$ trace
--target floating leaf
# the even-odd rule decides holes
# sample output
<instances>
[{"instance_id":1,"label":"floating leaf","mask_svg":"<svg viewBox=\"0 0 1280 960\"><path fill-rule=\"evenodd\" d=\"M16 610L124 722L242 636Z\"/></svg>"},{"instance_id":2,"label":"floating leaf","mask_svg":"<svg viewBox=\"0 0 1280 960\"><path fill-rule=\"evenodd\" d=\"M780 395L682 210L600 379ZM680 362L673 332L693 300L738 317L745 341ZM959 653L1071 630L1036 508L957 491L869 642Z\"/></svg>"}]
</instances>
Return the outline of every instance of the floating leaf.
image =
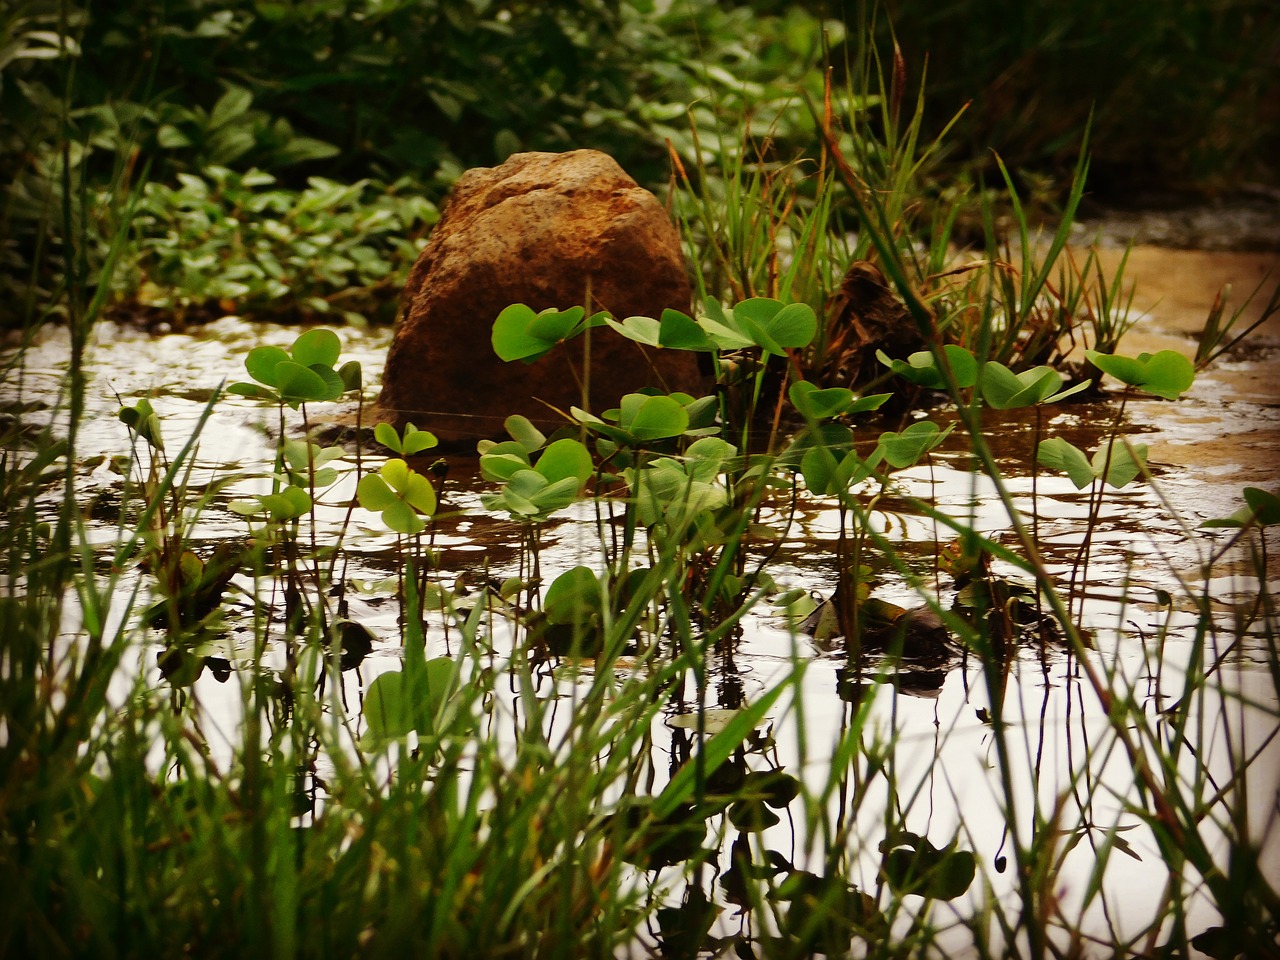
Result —
<instances>
[{"instance_id":1,"label":"floating leaf","mask_svg":"<svg viewBox=\"0 0 1280 960\"><path fill-rule=\"evenodd\" d=\"M559 575L548 588L543 605L543 611L549 622L559 624L581 624L598 615L602 608L603 589L600 580L591 568L584 566L577 566Z\"/></svg>"}]
</instances>

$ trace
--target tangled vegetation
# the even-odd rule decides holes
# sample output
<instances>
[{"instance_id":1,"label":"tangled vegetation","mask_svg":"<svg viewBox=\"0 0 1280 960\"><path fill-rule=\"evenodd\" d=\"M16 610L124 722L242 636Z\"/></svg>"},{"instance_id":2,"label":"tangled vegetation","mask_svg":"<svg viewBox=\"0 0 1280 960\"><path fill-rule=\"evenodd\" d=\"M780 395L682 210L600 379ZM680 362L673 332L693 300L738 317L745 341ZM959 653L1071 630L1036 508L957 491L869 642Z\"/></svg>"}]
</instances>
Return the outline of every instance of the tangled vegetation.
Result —
<instances>
[{"instance_id":1,"label":"tangled vegetation","mask_svg":"<svg viewBox=\"0 0 1280 960\"><path fill-rule=\"evenodd\" d=\"M906 56L874 57L874 25L817 4L413 2L196 3L89 8L35 0L5 15L0 164L10 181L3 283L23 329L5 355L0 467L0 873L17 880L0 905L0 956L863 956L1267 956L1276 952L1280 898L1268 870L1278 812L1256 798L1274 756L1280 647L1268 571L1280 491L1244 487L1235 512L1192 527L1166 500L1124 413L1139 395L1177 403L1204 368L1249 332L1219 304L1194 354L1123 352L1132 318L1123 282L1065 244L1090 176L1086 111L1045 130L1072 141L1064 174L1057 140L1023 140L1025 154L1059 175L1059 222L1045 238L1032 233L1037 188L1002 152L966 192L951 137L967 130L908 91ZM704 396L646 391L599 410L588 392L550 435L518 416L478 449L474 483L451 476L427 424L363 423L371 385L342 342L388 306L452 176L517 149L599 145L651 180L666 179L696 280L697 309L639 318L512 305L493 321L491 347L510 364L569 361L584 333L704 355L715 379ZM106 317L128 315L176 326L223 312L348 322L347 330L265 331L237 369L214 371L193 424L170 419L167 398L128 394L111 403L119 447L103 449L86 369ZM1117 510L1161 510L1197 561L1192 573L1171 558L1148 584L1131 548L1116 549ZM888 350L850 332L848 303L858 295L911 335ZM207 434L251 425L263 446L212 464L198 455ZM49 336L66 336L67 360L46 390L31 353ZM914 693L937 691L958 677L916 733L900 722ZM1097 426L1068 432L1053 413L1087 396ZM358 429L337 437L319 414L341 403ZM1203 16L1231 24L1267 13L1228 3ZM933 480L946 469L964 475L965 495L946 500ZM772 634L769 652L744 664L744 636ZM1051 49L1036 11L1026 12L1025 40ZM1246 599L1223 603L1222 576L1250 584ZM786 560L797 541L822 559L807 566ZM846 43L842 72L820 69ZM458 538L484 545L460 563ZM1115 122L1098 109L1094 143Z\"/></svg>"}]
</instances>

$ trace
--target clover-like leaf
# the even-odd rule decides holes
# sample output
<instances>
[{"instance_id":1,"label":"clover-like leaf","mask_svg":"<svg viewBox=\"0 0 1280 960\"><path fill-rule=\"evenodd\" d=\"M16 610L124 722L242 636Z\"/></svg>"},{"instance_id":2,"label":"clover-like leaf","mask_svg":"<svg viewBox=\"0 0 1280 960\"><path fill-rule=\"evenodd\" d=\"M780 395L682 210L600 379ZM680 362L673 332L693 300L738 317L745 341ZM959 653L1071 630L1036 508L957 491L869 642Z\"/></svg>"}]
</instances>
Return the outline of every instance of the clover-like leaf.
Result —
<instances>
[{"instance_id":1,"label":"clover-like leaf","mask_svg":"<svg viewBox=\"0 0 1280 960\"><path fill-rule=\"evenodd\" d=\"M924 454L938 446L954 427L950 426L941 431L937 424L927 420L923 420L913 423L900 432L887 432L880 434L879 447L883 452L884 460L895 468L901 469L915 464Z\"/></svg>"},{"instance_id":2,"label":"clover-like leaf","mask_svg":"<svg viewBox=\"0 0 1280 960\"><path fill-rule=\"evenodd\" d=\"M976 858L972 852L958 849L954 843L940 850L923 837L904 831L881 843L883 873L892 888L901 895L913 894L932 899L953 900L966 892L976 877Z\"/></svg>"},{"instance_id":3,"label":"clover-like leaf","mask_svg":"<svg viewBox=\"0 0 1280 960\"><path fill-rule=\"evenodd\" d=\"M996 409L1014 409L1049 402L1056 402L1088 387L1087 381L1065 391L1061 390L1064 379L1062 375L1047 365L1038 366L1028 370L1016 373L997 361L990 361L983 365L981 375L981 391L987 404Z\"/></svg>"},{"instance_id":4,"label":"clover-like leaf","mask_svg":"<svg viewBox=\"0 0 1280 960\"><path fill-rule=\"evenodd\" d=\"M626 396L623 400L623 418L619 425L637 441L643 442L680 436L688 427L689 419L685 407L673 398L665 396L650 396L644 398L634 410L631 416L627 416ZM629 397L641 396L633 394Z\"/></svg>"},{"instance_id":5,"label":"clover-like leaf","mask_svg":"<svg viewBox=\"0 0 1280 960\"><path fill-rule=\"evenodd\" d=\"M793 383L788 390L788 395L795 409L807 419L820 420L835 417L845 413L854 401L854 392L848 388L832 387L823 389L808 381L800 380Z\"/></svg>"},{"instance_id":6,"label":"clover-like leaf","mask_svg":"<svg viewBox=\"0 0 1280 960\"><path fill-rule=\"evenodd\" d=\"M1163 350L1154 354L1144 353L1135 358L1086 350L1085 356L1094 366L1128 385L1166 399L1177 399L1191 386L1195 378L1195 368L1189 359L1177 351Z\"/></svg>"},{"instance_id":7,"label":"clover-like leaf","mask_svg":"<svg viewBox=\"0 0 1280 960\"><path fill-rule=\"evenodd\" d=\"M407 456L412 456L434 447L438 444L438 439L428 431L420 430L412 423L407 423L402 436L391 424L383 422L376 425L374 431L375 441L397 453Z\"/></svg>"},{"instance_id":8,"label":"clover-like leaf","mask_svg":"<svg viewBox=\"0 0 1280 960\"><path fill-rule=\"evenodd\" d=\"M518 470L531 469L532 465L529 454L519 442L513 440L500 442L487 447L480 457L481 476L490 481L504 482L510 479Z\"/></svg>"},{"instance_id":9,"label":"clover-like leaf","mask_svg":"<svg viewBox=\"0 0 1280 960\"><path fill-rule=\"evenodd\" d=\"M594 468L590 453L580 441L570 438L563 438L550 444L537 459L536 470L552 483L569 478L576 480L579 488L591 477Z\"/></svg>"},{"instance_id":10,"label":"clover-like leaf","mask_svg":"<svg viewBox=\"0 0 1280 960\"><path fill-rule=\"evenodd\" d=\"M147 398L141 398L135 405L122 407L118 412L118 418L137 436L144 440L148 445L157 450L164 450L164 444L161 428L160 420Z\"/></svg>"},{"instance_id":11,"label":"clover-like leaf","mask_svg":"<svg viewBox=\"0 0 1280 960\"><path fill-rule=\"evenodd\" d=\"M1240 528L1252 523L1265 527L1280 524L1280 494L1272 493L1256 487L1247 487L1242 491L1246 504L1227 517L1209 519L1199 525L1203 528L1221 527Z\"/></svg>"},{"instance_id":12,"label":"clover-like leaf","mask_svg":"<svg viewBox=\"0 0 1280 960\"><path fill-rule=\"evenodd\" d=\"M877 359L895 373L916 384L932 389L946 389L946 382L932 352L927 350L911 354L906 361L891 359L881 350L877 350ZM962 389L975 386L978 376L978 363L973 353L965 348L952 344L946 344L943 350L958 387Z\"/></svg>"},{"instance_id":13,"label":"clover-like leaf","mask_svg":"<svg viewBox=\"0 0 1280 960\"><path fill-rule=\"evenodd\" d=\"M293 360L300 365L309 367L313 365L332 367L341 354L341 341L333 331L325 328L315 328L304 333L296 339L290 350Z\"/></svg>"},{"instance_id":14,"label":"clover-like leaf","mask_svg":"<svg viewBox=\"0 0 1280 960\"><path fill-rule=\"evenodd\" d=\"M292 361L290 355L280 347L269 345L253 348L245 358L245 367L254 380L271 387L278 386L275 369L279 363Z\"/></svg>"},{"instance_id":15,"label":"clover-like leaf","mask_svg":"<svg viewBox=\"0 0 1280 960\"><path fill-rule=\"evenodd\" d=\"M660 318L659 342L661 346L672 349L679 349L702 352L715 351L715 345L700 326L691 317L679 311L668 308L664 310Z\"/></svg>"},{"instance_id":16,"label":"clover-like leaf","mask_svg":"<svg viewBox=\"0 0 1280 960\"><path fill-rule=\"evenodd\" d=\"M1106 483L1116 488L1125 486L1140 474L1145 463L1147 445L1129 445L1118 443L1101 446L1091 459L1069 442L1061 438L1050 438L1041 442L1037 452L1037 460L1046 467L1066 473L1078 490L1092 483L1106 472Z\"/></svg>"},{"instance_id":17,"label":"clover-like leaf","mask_svg":"<svg viewBox=\"0 0 1280 960\"><path fill-rule=\"evenodd\" d=\"M265 513L271 521L282 521L296 519L308 513L312 507L312 500L310 494L299 486L290 485L284 487L277 493L257 495L251 500L232 501L228 506L231 511L244 516L253 516Z\"/></svg>"},{"instance_id":18,"label":"clover-like leaf","mask_svg":"<svg viewBox=\"0 0 1280 960\"><path fill-rule=\"evenodd\" d=\"M1096 479L1090 461L1083 452L1065 439L1055 437L1043 440L1038 447L1037 456L1039 463L1051 469L1066 473L1077 489L1082 489Z\"/></svg>"},{"instance_id":19,"label":"clover-like leaf","mask_svg":"<svg viewBox=\"0 0 1280 960\"><path fill-rule=\"evenodd\" d=\"M552 308L536 313L525 304L513 304L501 311L492 328L491 342L496 354L505 361L521 360L526 363L532 363L547 353L559 343L571 339L589 327L600 326L606 322L605 313L598 313L584 320L583 307L574 307L563 311Z\"/></svg>"},{"instance_id":20,"label":"clover-like leaf","mask_svg":"<svg viewBox=\"0 0 1280 960\"><path fill-rule=\"evenodd\" d=\"M360 745L367 749L375 749L414 732L429 734L434 729L437 719L457 689L457 666L449 657L428 659L422 664L417 677L408 670L384 672L372 680L361 709L367 729Z\"/></svg>"},{"instance_id":21,"label":"clover-like leaf","mask_svg":"<svg viewBox=\"0 0 1280 960\"><path fill-rule=\"evenodd\" d=\"M420 533L426 527L421 515L431 516L435 513L437 501L434 489L427 478L413 470L401 459L395 458L387 461L377 474L366 474L357 485L357 500L363 508L380 513L387 527L397 533L408 535Z\"/></svg>"}]
</instances>

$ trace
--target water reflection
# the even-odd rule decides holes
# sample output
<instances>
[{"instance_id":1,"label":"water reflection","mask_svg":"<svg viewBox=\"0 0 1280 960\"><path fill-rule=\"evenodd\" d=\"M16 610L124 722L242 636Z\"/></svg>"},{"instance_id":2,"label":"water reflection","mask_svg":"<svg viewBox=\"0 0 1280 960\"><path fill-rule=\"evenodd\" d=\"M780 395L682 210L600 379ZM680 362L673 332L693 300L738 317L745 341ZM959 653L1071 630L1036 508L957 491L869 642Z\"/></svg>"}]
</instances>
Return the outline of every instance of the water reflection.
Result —
<instances>
[{"instance_id":1,"label":"water reflection","mask_svg":"<svg viewBox=\"0 0 1280 960\"><path fill-rule=\"evenodd\" d=\"M1159 777L1178 778L1204 796L1231 789L1237 757L1259 754L1247 785L1254 830L1272 846L1280 765L1275 736L1274 654L1245 642L1226 652L1213 625L1258 596L1259 580L1246 575L1204 579L1208 596L1222 605L1209 614L1190 605L1180 577L1197 575L1208 549L1168 508L1181 494L1179 477L1158 478L1161 487L1109 492L1099 512L1064 478L1027 473L1032 424L1011 416L993 425L1016 506L1036 528L1048 569L1073 595L1094 647L1083 665L1048 636L1034 590L1012 564L991 559L977 610L1002 612L1010 621L999 656L966 647L922 600L965 615L964 581L938 573L950 534L912 504L922 499L998 542L1011 543L1010 522L990 481L971 471L958 439L927 463L896 474L901 493L883 498L871 516L874 530L898 546L906 571L884 563L874 570L874 598L897 609L880 641L852 651L840 632L806 626L764 602L709 652L704 675L682 677L672 708L646 731L638 794L651 797L698 756L721 711L736 712L781 685L787 690L752 736L707 778L704 810L682 805L652 825L631 860L637 871L656 871L672 889L647 946L678 952L785 941L789 949L844 953L838 946L908 932L912 916L886 914L887 891L921 884L953 911L940 941L964 949L989 897L1012 905L1027 882L1044 884L1045 904L1112 939L1145 930L1164 895L1166 857L1145 829L1148 783L1137 774L1088 679L1090 669L1141 709L1137 740L1177 745L1189 727L1205 732ZM114 411L123 403L151 396L171 437L194 429L223 378L234 377L248 345L291 343L296 331L224 321L191 333L155 338L125 329L99 328L81 447L110 455L128 444ZM154 647L135 668L194 702L215 763L229 764L244 706L239 674L263 662L283 676L298 670L297 652L276 633L289 621L289 598L281 597L270 638L251 628L259 585L251 571L224 567L186 611L157 610L153 627L174 615L201 620L230 592L222 630L196 649ZM377 677L402 668L401 626L393 585L402 561L395 538L361 514L345 526L356 478L347 475L327 491L317 509L320 539L344 534L342 569L347 592L336 633L342 701L355 716ZM190 542L210 560L247 531L228 503L269 489L264 458L276 427L274 410L230 397L218 402L200 438L188 489L207 498ZM486 513L461 458L442 492L446 507L430 542L441 571L438 605L465 612L494 584L521 573L521 550L509 524ZM575 698L594 681L591 661L566 664L557 655L518 668L506 662L513 645L510 624L494 616L487 637L491 668L507 675L484 720L523 735L519 718L534 713L549 744L565 735ZM837 586L835 510L766 502L760 520L786 534L771 550L770 572L781 590L794 588L830 605ZM542 528L542 582L601 555L594 508L580 504ZM84 473L85 494L95 499L90 541L111 548L126 495L125 481L106 458ZM55 417L65 347L54 329L30 353L24 395L42 397ZM374 383L389 333L345 333L346 348ZM456 654L458 624L444 609L428 618L428 657ZM310 756L300 772L310 814L324 807L327 757ZM1100 427L1080 412L1064 411L1052 423L1081 447L1093 447ZM1044 857L1044 876L1018 876L1006 866L1013 839ZM1233 500L1235 490L1198 491L1190 524ZM1189 927L1214 921L1207 898L1191 890ZM1084 520L1093 515L1092 559L1078 575ZM642 832L646 807L621 806L628 832ZM982 884L958 884L973 857ZM910 650L891 649L909 635L928 638ZM1198 684L1207 668L1218 675L1213 685Z\"/></svg>"}]
</instances>

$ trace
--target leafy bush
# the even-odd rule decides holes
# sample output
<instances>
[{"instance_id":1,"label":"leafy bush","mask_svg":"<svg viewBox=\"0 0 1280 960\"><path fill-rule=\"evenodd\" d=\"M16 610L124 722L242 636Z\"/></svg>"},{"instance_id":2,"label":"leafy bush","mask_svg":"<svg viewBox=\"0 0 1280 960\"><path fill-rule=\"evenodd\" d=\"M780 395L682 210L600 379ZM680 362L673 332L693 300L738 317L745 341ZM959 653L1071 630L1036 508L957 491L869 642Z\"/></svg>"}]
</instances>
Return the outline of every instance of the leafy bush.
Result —
<instances>
[{"instance_id":1,"label":"leafy bush","mask_svg":"<svg viewBox=\"0 0 1280 960\"><path fill-rule=\"evenodd\" d=\"M240 174L215 165L202 177L180 173L178 187L147 183L132 224L136 239L116 288L124 310L134 301L142 308L156 308L179 319L210 310L294 319L337 314L349 321L392 318L400 279L418 255L422 236L438 216L434 204L406 190L405 182L387 186L366 180L346 185L313 176L303 191L281 189L272 175L254 169Z\"/></svg>"},{"instance_id":2,"label":"leafy bush","mask_svg":"<svg viewBox=\"0 0 1280 960\"><path fill-rule=\"evenodd\" d=\"M11 304L52 302L68 264L83 257L92 275L138 181L168 185L146 190L144 224L163 232L133 234L150 253L131 250L127 259L153 260L146 266L180 282L184 268L156 251L199 227L199 181L226 180L215 168L277 177L273 190L307 189L309 171L320 170L335 183L394 182L436 201L465 168L496 163L519 150L603 149L645 183L667 178L669 142L687 162L724 150L724 119L751 115L777 141L809 145L814 125L797 93L802 77L816 82L825 24L798 10L769 22L707 0L691 0L660 10L650 3L588 0L566 3L375 0L314 0L308 3L177 0L160 11L140 2L82 6L35 0L5 26L11 39L0 54L0 175L10 189L0 228L8 237L0 279ZM162 307L223 298L224 291L200 279L212 261L197 254L194 286L173 301L143 286L143 301ZM269 312L308 313L271 294ZM166 189L182 215L153 209ZM235 245L210 236L198 244L219 250ZM78 198L67 219L60 208L63 195ZM237 301L245 276L226 278ZM403 278L397 273L376 279L394 285ZM64 194L62 165L73 188Z\"/></svg>"}]
</instances>

